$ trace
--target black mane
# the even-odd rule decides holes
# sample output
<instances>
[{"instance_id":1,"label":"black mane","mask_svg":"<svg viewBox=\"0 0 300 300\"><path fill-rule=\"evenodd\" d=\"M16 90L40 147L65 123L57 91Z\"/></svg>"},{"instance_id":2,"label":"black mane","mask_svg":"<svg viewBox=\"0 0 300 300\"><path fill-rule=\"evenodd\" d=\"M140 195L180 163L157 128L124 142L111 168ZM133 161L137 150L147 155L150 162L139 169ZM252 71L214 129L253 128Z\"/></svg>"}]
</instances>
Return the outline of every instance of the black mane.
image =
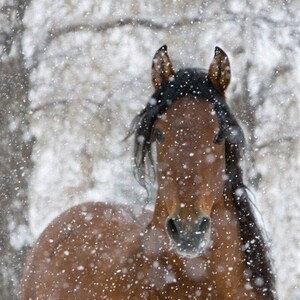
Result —
<instances>
[{"instance_id":1,"label":"black mane","mask_svg":"<svg viewBox=\"0 0 300 300\"><path fill-rule=\"evenodd\" d=\"M135 165L134 174L140 184L146 188L151 179L155 178L155 172L154 161L151 150L151 137L154 123L174 101L180 101L179 99L184 96L188 96L198 101L208 101L213 105L220 127L220 135L224 138L225 142L226 174L228 178L226 184L226 188L224 192L225 199L233 199L240 230L241 241L245 255L246 274L248 275L251 286L260 293L263 299L271 300L276 299L274 274L272 272L271 264L267 254L268 248L260 229L256 221L253 207L248 195L246 186L244 185L242 171L239 165L242 159L244 148L244 135L242 130L235 118L232 114L224 98L213 86L206 73L199 69L184 69L177 72L168 83L164 85L154 93L144 109L134 118L129 136L134 134L135 141L134 146L134 153Z\"/></svg>"}]
</instances>

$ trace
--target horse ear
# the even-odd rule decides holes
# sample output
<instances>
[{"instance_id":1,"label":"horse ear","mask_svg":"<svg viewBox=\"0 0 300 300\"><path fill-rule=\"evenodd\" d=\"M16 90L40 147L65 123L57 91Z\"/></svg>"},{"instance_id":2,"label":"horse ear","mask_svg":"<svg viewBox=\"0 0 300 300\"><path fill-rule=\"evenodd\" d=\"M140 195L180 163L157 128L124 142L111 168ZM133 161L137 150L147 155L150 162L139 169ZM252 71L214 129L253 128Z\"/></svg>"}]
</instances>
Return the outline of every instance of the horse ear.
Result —
<instances>
[{"instance_id":1,"label":"horse ear","mask_svg":"<svg viewBox=\"0 0 300 300\"><path fill-rule=\"evenodd\" d=\"M208 75L209 78L213 85L216 89L223 96L225 95L225 91L230 83L231 73L230 65L228 56L226 54L221 48L217 47L215 47L215 54L212 62L209 68Z\"/></svg>"},{"instance_id":2,"label":"horse ear","mask_svg":"<svg viewBox=\"0 0 300 300\"><path fill-rule=\"evenodd\" d=\"M173 67L168 55L167 50L167 46L165 45L158 49L153 58L152 65L152 83L154 87L156 90L160 88L163 84L167 83L171 77L175 74Z\"/></svg>"}]
</instances>

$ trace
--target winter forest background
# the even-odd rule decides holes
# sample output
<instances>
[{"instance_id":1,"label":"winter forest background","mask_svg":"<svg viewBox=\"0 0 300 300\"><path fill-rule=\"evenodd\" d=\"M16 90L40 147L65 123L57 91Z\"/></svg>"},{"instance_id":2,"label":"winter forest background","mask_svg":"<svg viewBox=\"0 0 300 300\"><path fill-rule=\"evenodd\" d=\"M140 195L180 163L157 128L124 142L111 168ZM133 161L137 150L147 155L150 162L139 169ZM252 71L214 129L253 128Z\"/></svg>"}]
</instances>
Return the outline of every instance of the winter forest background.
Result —
<instances>
[{"instance_id":1,"label":"winter forest background","mask_svg":"<svg viewBox=\"0 0 300 300\"><path fill-rule=\"evenodd\" d=\"M115 201L142 205L145 194L135 181L131 172L132 139L123 141L133 117L145 104L151 95L150 70L153 54L162 44L167 44L170 56L178 66L208 67L216 45L222 47L230 57L233 78L227 95L229 103L246 131L248 146L245 165L245 176L256 197L256 203L271 241L280 299L289 300L300 300L300 175L300 74L300 0L263 0L259 1L245 0L167 0L163 1L93 0L0 0L0 238L0 300L16 299L19 276L25 252L51 220L66 208L83 201Z\"/></svg>"}]
</instances>

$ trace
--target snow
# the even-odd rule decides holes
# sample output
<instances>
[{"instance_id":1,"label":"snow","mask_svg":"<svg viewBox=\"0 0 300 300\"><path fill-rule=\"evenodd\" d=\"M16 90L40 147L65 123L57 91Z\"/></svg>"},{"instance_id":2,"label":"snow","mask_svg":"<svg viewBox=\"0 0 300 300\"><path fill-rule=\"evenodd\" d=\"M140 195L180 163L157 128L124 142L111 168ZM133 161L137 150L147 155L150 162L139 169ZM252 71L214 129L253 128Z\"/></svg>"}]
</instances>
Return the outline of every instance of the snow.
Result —
<instances>
[{"instance_id":1,"label":"snow","mask_svg":"<svg viewBox=\"0 0 300 300\"><path fill-rule=\"evenodd\" d=\"M260 211L272 243L272 251L278 276L279 299L297 300L300 294L300 263L300 235L300 205L298 199L300 177L299 124L300 106L299 21L299 1L291 1L290 6L265 0L249 6L239 0L228 1L228 5L204 1L201 6L199 1L139 1L134 4L124 1L101 0L101 5L96 1L55 1L41 0L32 2L26 13L25 24L24 52L29 66L35 66L31 74L30 98L32 114L30 119L32 133L37 139L33 154L34 168L30 184L30 206L29 217L31 234L21 226L12 230L11 242L18 250L23 244L31 243L54 218L67 208L84 201L110 201L120 203L142 204L147 194L135 181L132 175L132 139L123 141L132 119L150 98L152 91L150 79L151 59L156 50L163 44L168 44L170 56L174 57L175 66L191 66L208 67L215 46L219 45L229 53L233 76L228 96L232 109L238 113L241 108L241 99L248 95L253 106L261 102L256 109L255 140L255 170L263 176L256 191L256 204ZM170 24L182 19L200 17L200 22L189 22L185 25L171 27L165 30L157 30L145 27L124 26L97 33L85 30L59 35L51 39L47 34L71 24L96 24L130 16L164 24ZM201 277L192 266L187 265L187 270L192 276ZM246 129L250 127L240 114L241 122ZM170 271L167 281L176 280ZM216 157L208 155L207 160L212 163ZM13 121L9 127L13 131L16 126ZM257 285L262 285L261 279L257 277Z\"/></svg>"}]
</instances>

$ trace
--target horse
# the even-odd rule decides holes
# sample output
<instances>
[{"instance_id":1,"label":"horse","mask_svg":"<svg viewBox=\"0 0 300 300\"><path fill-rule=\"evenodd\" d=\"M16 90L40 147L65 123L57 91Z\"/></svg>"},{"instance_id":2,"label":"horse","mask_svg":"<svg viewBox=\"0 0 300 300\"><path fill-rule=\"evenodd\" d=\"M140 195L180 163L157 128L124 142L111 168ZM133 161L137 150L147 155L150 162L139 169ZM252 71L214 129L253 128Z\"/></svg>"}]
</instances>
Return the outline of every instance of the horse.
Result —
<instances>
[{"instance_id":1,"label":"horse","mask_svg":"<svg viewBox=\"0 0 300 300\"><path fill-rule=\"evenodd\" d=\"M146 106L133 120L129 135L134 137L134 174L139 183L148 190L154 185L156 189L156 201L153 214L146 210L137 216L130 206L105 203L84 203L69 209L53 221L40 236L28 256L20 286L20 300L37 299L190 299L276 299L275 278L268 252L268 244L255 217L255 211L243 180L241 165L245 144L244 133L229 108L225 95L231 76L229 58L221 48L217 47L208 70L196 68L181 69L175 72L166 47L162 46L155 54L152 63L152 81L154 92Z\"/></svg>"}]
</instances>

